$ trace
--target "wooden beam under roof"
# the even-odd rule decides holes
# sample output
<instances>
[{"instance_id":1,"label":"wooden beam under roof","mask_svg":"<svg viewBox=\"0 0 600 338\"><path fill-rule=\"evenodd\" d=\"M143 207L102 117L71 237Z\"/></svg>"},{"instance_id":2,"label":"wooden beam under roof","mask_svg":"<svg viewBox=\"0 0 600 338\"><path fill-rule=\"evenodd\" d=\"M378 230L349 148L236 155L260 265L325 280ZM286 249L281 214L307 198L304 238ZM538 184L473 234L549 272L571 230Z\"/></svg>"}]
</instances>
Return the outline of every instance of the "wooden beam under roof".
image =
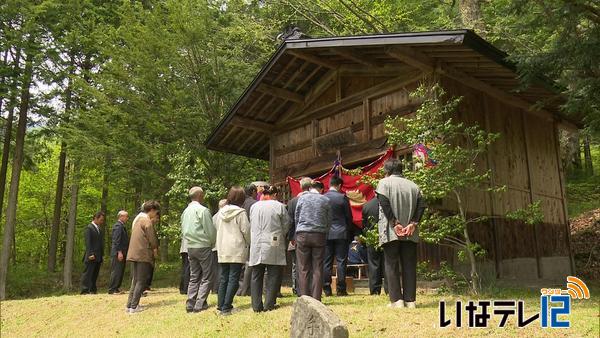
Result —
<instances>
[{"instance_id":1,"label":"wooden beam under roof","mask_svg":"<svg viewBox=\"0 0 600 338\"><path fill-rule=\"evenodd\" d=\"M429 72L435 70L435 60L424 54L412 48L403 46L395 46L397 47L388 48L386 51L387 54L409 65L422 70Z\"/></svg>"},{"instance_id":2,"label":"wooden beam under roof","mask_svg":"<svg viewBox=\"0 0 600 338\"><path fill-rule=\"evenodd\" d=\"M356 51L346 48L334 48L330 49L335 53L344 57L345 58L366 66L371 67L379 67L380 65L371 58L369 58Z\"/></svg>"},{"instance_id":3,"label":"wooden beam under roof","mask_svg":"<svg viewBox=\"0 0 600 338\"><path fill-rule=\"evenodd\" d=\"M276 96L290 101L299 102L304 102L304 96L295 92L285 89L277 87L263 83L261 83L257 88L258 91L274 96Z\"/></svg>"},{"instance_id":4,"label":"wooden beam under roof","mask_svg":"<svg viewBox=\"0 0 600 338\"><path fill-rule=\"evenodd\" d=\"M292 129L304 123L304 120L314 119L318 119L342 110L351 108L355 106L361 105L365 97L369 98L372 96L393 91L415 82L429 74L429 72L423 72L419 70L413 70L412 72L408 72L399 77L393 78L376 85L369 88L346 97L339 101L324 105L309 111L302 111L301 113L295 114L285 121L279 121L275 124L278 132L286 130Z\"/></svg>"},{"instance_id":5,"label":"wooden beam under roof","mask_svg":"<svg viewBox=\"0 0 600 338\"><path fill-rule=\"evenodd\" d=\"M296 61L297 59L296 57L292 57L292 59L286 64L282 70L276 77L273 83L277 83L282 77ZM249 108L244 111L246 112L253 112L255 107L259 104L262 99L266 94L264 93L260 93L260 95L258 99L254 101L250 107ZM267 104L268 105L272 102L273 98L271 98ZM302 67L306 64L304 61L301 67Z\"/></svg>"},{"instance_id":6,"label":"wooden beam under roof","mask_svg":"<svg viewBox=\"0 0 600 338\"><path fill-rule=\"evenodd\" d=\"M235 126L267 134L270 134L275 126L273 124L261 121L251 119L239 116L234 116L230 123Z\"/></svg>"},{"instance_id":7,"label":"wooden beam under roof","mask_svg":"<svg viewBox=\"0 0 600 338\"><path fill-rule=\"evenodd\" d=\"M283 85L283 89L287 89L287 87L309 66L314 64L304 61L300 67L300 68L295 71L292 76L287 79ZM254 138L256 131L253 131L247 139L243 141L238 145L237 150L240 151ZM267 107L271 105L276 99L276 97L272 97L267 104L262 107L255 116L262 116ZM278 74L274 82L275 83L281 79L289 67L290 65L289 63L284 69L284 71ZM277 106L277 108L273 111L277 112L281 107L287 103L284 99L281 104ZM265 121L270 121L272 117L273 113L269 113ZM314 70L320 69L321 67L317 65ZM296 57L293 58L296 60Z\"/></svg>"},{"instance_id":8,"label":"wooden beam under roof","mask_svg":"<svg viewBox=\"0 0 600 338\"><path fill-rule=\"evenodd\" d=\"M292 55L302 59L327 68L334 69L338 67L338 65L322 58L316 56L309 53L299 51L295 50L288 50L287 52Z\"/></svg>"},{"instance_id":9,"label":"wooden beam under roof","mask_svg":"<svg viewBox=\"0 0 600 338\"><path fill-rule=\"evenodd\" d=\"M304 101L293 106L284 113L277 123L279 124L283 122L292 117L295 113L300 112L311 104L322 94L336 82L338 70L329 70L326 74L321 77L317 83L313 85L311 89L306 96Z\"/></svg>"},{"instance_id":10,"label":"wooden beam under roof","mask_svg":"<svg viewBox=\"0 0 600 338\"><path fill-rule=\"evenodd\" d=\"M405 73L413 70L413 68L407 65L390 64L386 64L379 67L358 67L351 65L341 65L338 70L341 76L347 75L350 76L368 76L375 77L388 76L386 77L398 76L398 74Z\"/></svg>"}]
</instances>

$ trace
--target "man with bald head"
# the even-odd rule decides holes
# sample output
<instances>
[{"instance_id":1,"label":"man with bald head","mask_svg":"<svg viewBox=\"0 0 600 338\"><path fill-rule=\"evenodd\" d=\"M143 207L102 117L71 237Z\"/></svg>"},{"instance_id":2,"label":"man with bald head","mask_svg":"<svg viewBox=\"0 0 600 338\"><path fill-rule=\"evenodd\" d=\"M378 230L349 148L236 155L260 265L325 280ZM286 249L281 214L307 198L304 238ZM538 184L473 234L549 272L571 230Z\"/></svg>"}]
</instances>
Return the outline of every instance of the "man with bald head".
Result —
<instances>
[{"instance_id":1,"label":"man with bald head","mask_svg":"<svg viewBox=\"0 0 600 338\"><path fill-rule=\"evenodd\" d=\"M117 222L113 225L112 232L111 261L111 272L108 293L111 294L118 294L122 293L120 287L123 279L126 262L127 252L129 245L129 240L127 230L125 226L128 220L129 216L127 211L122 210L117 213Z\"/></svg>"},{"instance_id":2,"label":"man with bald head","mask_svg":"<svg viewBox=\"0 0 600 338\"><path fill-rule=\"evenodd\" d=\"M188 256L190 267L190 279L187 294L186 311L196 313L206 310L208 307L207 299L212 287L214 271L214 260L211 248L215 247L216 237L216 230L213 224L210 210L202 204L204 200L204 193L201 187L192 187L189 191L189 196L191 201L182 214L181 219L182 237L186 240L188 249Z\"/></svg>"}]
</instances>

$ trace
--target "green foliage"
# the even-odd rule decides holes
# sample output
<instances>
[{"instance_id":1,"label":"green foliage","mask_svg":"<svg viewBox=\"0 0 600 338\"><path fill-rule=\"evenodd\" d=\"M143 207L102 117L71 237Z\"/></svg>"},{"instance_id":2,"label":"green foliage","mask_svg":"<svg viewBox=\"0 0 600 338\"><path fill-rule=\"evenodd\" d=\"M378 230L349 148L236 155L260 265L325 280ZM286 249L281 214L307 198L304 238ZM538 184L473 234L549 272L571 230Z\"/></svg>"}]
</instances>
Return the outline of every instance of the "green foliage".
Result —
<instances>
[{"instance_id":1,"label":"green foliage","mask_svg":"<svg viewBox=\"0 0 600 338\"><path fill-rule=\"evenodd\" d=\"M376 188L379 181L381 179L385 176L383 167L382 167L376 172L371 174L367 174L360 177L359 182L368 185L373 186L371 187Z\"/></svg>"},{"instance_id":2,"label":"green foliage","mask_svg":"<svg viewBox=\"0 0 600 338\"><path fill-rule=\"evenodd\" d=\"M359 235L360 240L368 246L375 248L377 250L381 251L381 248L379 238L379 233L377 227L377 226L374 227L362 233L364 234Z\"/></svg>"},{"instance_id":3,"label":"green foliage","mask_svg":"<svg viewBox=\"0 0 600 338\"><path fill-rule=\"evenodd\" d=\"M463 293L467 288L468 284L464 277L458 273L454 271L446 261L440 262L439 268L435 269L431 268L431 263L428 261L422 261L417 264L417 276L418 280L433 281L443 281L442 285L437 291L442 294L451 293Z\"/></svg>"},{"instance_id":4,"label":"green foliage","mask_svg":"<svg viewBox=\"0 0 600 338\"><path fill-rule=\"evenodd\" d=\"M600 130L600 100L597 94L600 90L600 64L597 59L600 52L600 13L597 1L591 0L555 0L551 1L502 0L486 3L482 9L489 28L488 39L507 51L518 68L525 86L538 82L540 78L555 82L557 89L566 95L567 100L562 109L578 118L583 117L587 126L597 131Z\"/></svg>"},{"instance_id":5,"label":"green foliage","mask_svg":"<svg viewBox=\"0 0 600 338\"><path fill-rule=\"evenodd\" d=\"M539 224L543 222L543 214L541 208L541 202L542 201L538 200L528 206L528 207L520 209L507 213L506 216L508 219L515 220L521 220L530 225Z\"/></svg>"}]
</instances>

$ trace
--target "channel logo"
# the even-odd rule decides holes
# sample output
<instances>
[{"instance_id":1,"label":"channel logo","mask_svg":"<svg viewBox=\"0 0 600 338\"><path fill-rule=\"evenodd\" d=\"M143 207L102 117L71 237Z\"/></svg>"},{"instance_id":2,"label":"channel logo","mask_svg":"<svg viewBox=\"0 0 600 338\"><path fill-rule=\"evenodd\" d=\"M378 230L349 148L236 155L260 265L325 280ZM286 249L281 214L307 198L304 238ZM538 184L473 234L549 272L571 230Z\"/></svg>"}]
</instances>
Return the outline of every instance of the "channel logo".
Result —
<instances>
[{"instance_id":1,"label":"channel logo","mask_svg":"<svg viewBox=\"0 0 600 338\"><path fill-rule=\"evenodd\" d=\"M530 316L525 316L525 302L521 300L469 300L465 302L461 300L456 300L456 316L448 316L446 302L441 299L439 310L439 328L446 328L452 326L458 327L479 328L489 327L489 322L492 316L499 318L498 328L505 328L510 318L514 318L514 322L518 328L523 328L539 320L541 328L570 328L570 317L573 300L586 300L590 298L590 292L585 282L574 276L567 276L566 289L556 288L540 288L540 311ZM462 316L466 312L466 321Z\"/></svg>"}]
</instances>

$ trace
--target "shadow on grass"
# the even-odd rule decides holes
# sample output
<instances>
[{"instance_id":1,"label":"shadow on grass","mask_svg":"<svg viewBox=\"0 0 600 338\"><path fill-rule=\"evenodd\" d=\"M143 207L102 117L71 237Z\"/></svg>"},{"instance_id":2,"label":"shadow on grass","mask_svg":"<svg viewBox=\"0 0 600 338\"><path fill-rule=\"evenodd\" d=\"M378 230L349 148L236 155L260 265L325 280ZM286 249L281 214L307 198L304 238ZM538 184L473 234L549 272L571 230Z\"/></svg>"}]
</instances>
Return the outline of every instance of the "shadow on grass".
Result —
<instances>
[{"instance_id":1,"label":"shadow on grass","mask_svg":"<svg viewBox=\"0 0 600 338\"><path fill-rule=\"evenodd\" d=\"M151 296L150 296L146 298L147 302L148 305L154 308L165 307L169 307L176 304L181 304L182 308L185 308L185 300L173 299L168 300L164 300L152 301Z\"/></svg>"}]
</instances>

